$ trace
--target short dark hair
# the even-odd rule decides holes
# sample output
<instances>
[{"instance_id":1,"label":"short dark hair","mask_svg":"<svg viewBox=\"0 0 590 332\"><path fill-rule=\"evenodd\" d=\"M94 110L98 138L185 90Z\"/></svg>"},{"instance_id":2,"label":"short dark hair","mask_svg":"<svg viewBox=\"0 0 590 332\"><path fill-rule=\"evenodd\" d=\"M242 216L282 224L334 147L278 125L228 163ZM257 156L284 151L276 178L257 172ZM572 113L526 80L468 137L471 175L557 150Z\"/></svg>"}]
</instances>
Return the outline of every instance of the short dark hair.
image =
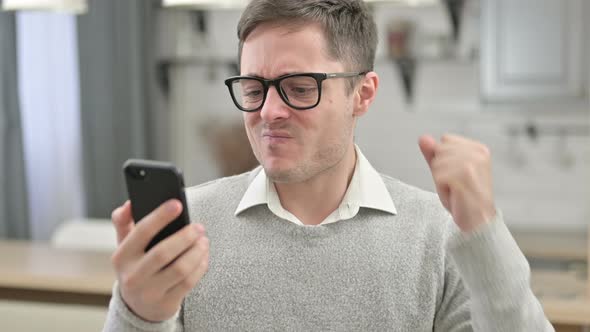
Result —
<instances>
[{"instance_id":1,"label":"short dark hair","mask_svg":"<svg viewBox=\"0 0 590 332\"><path fill-rule=\"evenodd\" d=\"M323 29L329 56L336 60L343 61L349 71L373 71L377 40L376 25L369 9L363 0L251 0L242 14L237 30L239 41L238 63L241 62L242 49L244 42L252 31L259 25L264 23L295 24L312 22L319 23Z\"/></svg>"}]
</instances>

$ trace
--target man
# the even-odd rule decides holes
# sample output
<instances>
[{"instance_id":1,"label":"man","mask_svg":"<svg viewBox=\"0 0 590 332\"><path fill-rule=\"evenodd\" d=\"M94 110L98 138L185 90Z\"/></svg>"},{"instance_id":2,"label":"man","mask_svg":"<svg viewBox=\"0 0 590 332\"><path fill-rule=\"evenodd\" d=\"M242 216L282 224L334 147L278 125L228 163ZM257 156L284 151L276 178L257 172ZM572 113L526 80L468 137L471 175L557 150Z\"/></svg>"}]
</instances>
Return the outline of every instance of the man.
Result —
<instances>
[{"instance_id":1,"label":"man","mask_svg":"<svg viewBox=\"0 0 590 332\"><path fill-rule=\"evenodd\" d=\"M444 135L439 143L430 136L421 137L418 144L431 170L439 196L377 173L354 144L353 135L357 119L366 113L376 94L379 80L373 69L376 44L375 23L361 0L251 0L238 25L241 76L225 81L236 106L244 112L244 121L251 147L261 166L253 171L187 189L190 213L195 222L144 253L145 244L165 225L180 213L181 207L176 200L164 204L134 227L128 203L112 212L120 244L112 259L118 278L105 327L106 331L288 330L501 331L553 331L529 286L529 267L496 210L493 199L489 151L484 145L459 136Z\"/></svg>"}]
</instances>

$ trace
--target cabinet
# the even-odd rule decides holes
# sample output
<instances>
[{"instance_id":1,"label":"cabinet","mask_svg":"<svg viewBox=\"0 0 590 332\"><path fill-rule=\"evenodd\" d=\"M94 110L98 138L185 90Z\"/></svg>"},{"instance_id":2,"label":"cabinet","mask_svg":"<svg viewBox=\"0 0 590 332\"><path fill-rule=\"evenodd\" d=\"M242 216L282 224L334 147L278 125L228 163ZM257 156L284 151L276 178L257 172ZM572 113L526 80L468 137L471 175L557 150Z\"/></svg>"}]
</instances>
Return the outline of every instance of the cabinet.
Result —
<instances>
[{"instance_id":1,"label":"cabinet","mask_svg":"<svg viewBox=\"0 0 590 332\"><path fill-rule=\"evenodd\" d=\"M586 52L588 52L588 27L584 21L590 7L582 0L483 0L482 5L482 25L481 58L482 71L481 86L483 99L487 102L510 102L545 101L550 100L576 102L587 102L589 70Z\"/></svg>"}]
</instances>

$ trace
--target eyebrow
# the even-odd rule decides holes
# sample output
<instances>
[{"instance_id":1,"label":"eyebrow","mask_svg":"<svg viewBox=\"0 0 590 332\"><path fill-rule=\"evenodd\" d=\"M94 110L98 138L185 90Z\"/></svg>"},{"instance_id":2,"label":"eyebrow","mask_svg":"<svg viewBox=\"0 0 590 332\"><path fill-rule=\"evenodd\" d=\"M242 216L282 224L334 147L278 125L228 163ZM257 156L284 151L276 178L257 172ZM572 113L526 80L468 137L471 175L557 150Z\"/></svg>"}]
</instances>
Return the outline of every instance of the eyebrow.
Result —
<instances>
[{"instance_id":1,"label":"eyebrow","mask_svg":"<svg viewBox=\"0 0 590 332\"><path fill-rule=\"evenodd\" d=\"M274 79L279 78L285 76L295 74L300 74L305 73L307 72L299 71L295 71L293 72L286 72L282 73L278 76L272 79ZM254 78L265 79L269 79L253 73L248 73L244 76L256 77Z\"/></svg>"},{"instance_id":2,"label":"eyebrow","mask_svg":"<svg viewBox=\"0 0 590 332\"><path fill-rule=\"evenodd\" d=\"M264 79L263 77L252 73L248 73L242 76L247 76L257 78Z\"/></svg>"}]
</instances>

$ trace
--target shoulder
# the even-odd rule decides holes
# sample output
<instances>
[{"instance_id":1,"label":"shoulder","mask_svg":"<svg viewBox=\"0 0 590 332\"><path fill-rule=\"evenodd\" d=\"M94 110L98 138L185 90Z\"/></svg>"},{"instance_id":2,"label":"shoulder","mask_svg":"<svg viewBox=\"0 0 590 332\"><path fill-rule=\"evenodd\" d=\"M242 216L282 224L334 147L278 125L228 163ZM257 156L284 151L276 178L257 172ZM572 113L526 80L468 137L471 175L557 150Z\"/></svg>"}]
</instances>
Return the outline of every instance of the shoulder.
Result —
<instances>
[{"instance_id":1,"label":"shoulder","mask_svg":"<svg viewBox=\"0 0 590 332\"><path fill-rule=\"evenodd\" d=\"M419 206L427 207L435 212L442 212L439 211L442 206L437 194L417 187L403 182L402 181L384 174L380 174L380 175L396 206Z\"/></svg>"},{"instance_id":2,"label":"shoulder","mask_svg":"<svg viewBox=\"0 0 590 332\"><path fill-rule=\"evenodd\" d=\"M220 178L198 185L186 188L185 191L188 204L193 206L196 205L203 205L203 203L208 203L207 205L225 204L226 205L234 201L239 202L258 169L253 169L255 170L232 176Z\"/></svg>"},{"instance_id":3,"label":"shoulder","mask_svg":"<svg viewBox=\"0 0 590 332\"><path fill-rule=\"evenodd\" d=\"M452 217L442 204L437 194L403 182L402 181L384 174L380 174L386 187L390 194L397 211L399 219L406 223L408 227L425 232L431 236L446 238L455 232L455 227Z\"/></svg>"}]
</instances>

